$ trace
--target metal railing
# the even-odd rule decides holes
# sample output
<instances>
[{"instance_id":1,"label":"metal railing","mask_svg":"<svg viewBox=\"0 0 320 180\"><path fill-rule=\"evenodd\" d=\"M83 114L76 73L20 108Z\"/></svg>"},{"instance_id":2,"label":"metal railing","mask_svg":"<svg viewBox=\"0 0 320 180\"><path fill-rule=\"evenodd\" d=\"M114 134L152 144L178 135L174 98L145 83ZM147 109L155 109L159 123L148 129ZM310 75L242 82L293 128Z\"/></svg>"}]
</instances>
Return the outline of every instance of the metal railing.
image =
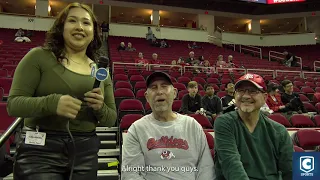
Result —
<instances>
[{"instance_id":1,"label":"metal railing","mask_svg":"<svg viewBox=\"0 0 320 180\"><path fill-rule=\"evenodd\" d=\"M274 55L271 54L276 54L284 56L284 53L279 52L275 51L269 51L269 60L270 62L272 57L273 58L282 60L286 59L283 57L281 57ZM298 61L300 64L300 68L302 71L302 66L303 68L302 63L302 58L297 56L295 56L298 60Z\"/></svg>"},{"instance_id":2,"label":"metal railing","mask_svg":"<svg viewBox=\"0 0 320 180\"><path fill-rule=\"evenodd\" d=\"M236 44L234 42L222 40L222 39L215 36L208 35L208 41L213 43L214 44L218 43L222 45L229 46L233 47L233 50L236 51Z\"/></svg>"},{"instance_id":3,"label":"metal railing","mask_svg":"<svg viewBox=\"0 0 320 180\"><path fill-rule=\"evenodd\" d=\"M262 75L260 76L268 75L272 75L273 79L280 75L280 73L285 73L285 76L291 73L294 75L298 75L303 78L310 74L315 77L319 76L320 78L320 73L318 72L297 71L283 70L260 69L253 69L247 68L249 69L243 68L223 68L212 66L210 68L201 66L188 66L172 65L152 64L147 64L146 67L143 67L143 70L153 71L158 70L170 71L171 67L172 67L176 66L181 68L183 70L179 72L182 76L183 74L188 71L193 71L196 69L200 70L200 72L213 73L223 73L227 71L231 71L233 72L237 71L239 72L241 71L245 73L256 73ZM118 65L122 65L122 68L126 67L126 65L130 65L136 68L137 68L136 63L124 63L114 62L113 65ZM208 71L204 71L200 69L211 69ZM317 61L317 63L320 63L320 61Z\"/></svg>"},{"instance_id":4,"label":"metal railing","mask_svg":"<svg viewBox=\"0 0 320 180\"><path fill-rule=\"evenodd\" d=\"M314 66L314 70L316 73L318 68L320 70L320 61L314 61L313 66ZM319 66L316 66L317 62L319 65Z\"/></svg>"},{"instance_id":5,"label":"metal railing","mask_svg":"<svg viewBox=\"0 0 320 180\"><path fill-rule=\"evenodd\" d=\"M282 70L275 70L275 77L280 76L283 74L280 75L280 73L284 73L285 75L283 76L286 76L290 75L291 72L294 76L295 75L299 74L299 77L302 77L302 75L301 71L296 71Z\"/></svg>"},{"instance_id":6,"label":"metal railing","mask_svg":"<svg viewBox=\"0 0 320 180\"><path fill-rule=\"evenodd\" d=\"M254 73L258 74L262 76L267 75L272 75L273 79L274 78L276 77L276 73L275 70L261 69L247 69L247 73ZM256 73L259 72L261 73Z\"/></svg>"},{"instance_id":7,"label":"metal railing","mask_svg":"<svg viewBox=\"0 0 320 180\"><path fill-rule=\"evenodd\" d=\"M150 71L154 71L158 70L170 72L171 68L178 67L176 68L182 69L178 72L180 72L182 76L183 72L183 67L180 65L172 65L156 64L148 64L148 70Z\"/></svg>"},{"instance_id":8,"label":"metal railing","mask_svg":"<svg viewBox=\"0 0 320 180\"><path fill-rule=\"evenodd\" d=\"M301 77L304 78L306 78L311 76L312 78L319 77L320 79L320 72L312 72L304 71L301 73Z\"/></svg>"},{"instance_id":9,"label":"metal railing","mask_svg":"<svg viewBox=\"0 0 320 180\"><path fill-rule=\"evenodd\" d=\"M23 121L23 118L20 118L20 117L16 119L8 128L1 136L0 139L0 149L10 137L15 131Z\"/></svg>"},{"instance_id":10,"label":"metal railing","mask_svg":"<svg viewBox=\"0 0 320 180\"><path fill-rule=\"evenodd\" d=\"M240 53L243 51L241 50L246 50L251 52L258 53L260 55L260 59L262 59L262 49L258 47L247 45L239 45L240 49ZM244 48L247 47L251 48L253 49ZM256 50L253 50L254 49Z\"/></svg>"}]
</instances>

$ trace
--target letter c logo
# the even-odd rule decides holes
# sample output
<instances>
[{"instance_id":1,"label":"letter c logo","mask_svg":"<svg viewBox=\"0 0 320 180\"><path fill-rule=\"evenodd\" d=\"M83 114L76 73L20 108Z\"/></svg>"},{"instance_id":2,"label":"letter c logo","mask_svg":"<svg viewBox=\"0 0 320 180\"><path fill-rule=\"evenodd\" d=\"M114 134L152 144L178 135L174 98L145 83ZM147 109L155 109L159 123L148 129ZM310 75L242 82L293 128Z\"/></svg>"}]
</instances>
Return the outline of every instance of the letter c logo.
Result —
<instances>
[{"instance_id":1,"label":"letter c logo","mask_svg":"<svg viewBox=\"0 0 320 180\"><path fill-rule=\"evenodd\" d=\"M302 165L304 169L309 170L312 168L311 164L311 162L312 164L311 159L305 159L302 161Z\"/></svg>"}]
</instances>

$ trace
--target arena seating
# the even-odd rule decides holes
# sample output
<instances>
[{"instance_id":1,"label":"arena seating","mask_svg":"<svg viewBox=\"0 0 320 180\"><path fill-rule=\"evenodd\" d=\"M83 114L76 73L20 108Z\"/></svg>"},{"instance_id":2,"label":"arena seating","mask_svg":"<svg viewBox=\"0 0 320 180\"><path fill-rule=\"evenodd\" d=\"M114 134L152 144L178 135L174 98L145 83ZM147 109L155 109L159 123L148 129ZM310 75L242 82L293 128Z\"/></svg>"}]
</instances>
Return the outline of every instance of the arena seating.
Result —
<instances>
[{"instance_id":1,"label":"arena seating","mask_svg":"<svg viewBox=\"0 0 320 180\"><path fill-rule=\"evenodd\" d=\"M138 52L143 52L146 59L151 60L152 53L157 53L160 60L167 64L171 64L171 60L176 60L180 57L187 58L190 51L194 51L196 58L202 55L209 60L211 64L215 64L218 55L222 54L226 59L228 55L234 55L234 63L238 66L255 69L250 71L260 73L264 78L279 84L283 79L289 79L295 82L295 90L300 93L304 102L310 104L309 109L320 114L320 103L313 98L313 92L320 92L320 83L314 74L309 74L304 79L296 72L289 72L297 69L285 67L276 62L272 62L245 54L233 51L229 49L218 47L208 43L197 43L204 48L192 50L187 48L189 42L168 40L171 48L161 48L151 47L143 38L115 37L110 36L109 43L110 58L112 62L129 63L134 63L134 59L138 56ZM152 72L145 69L127 66L120 66L113 69L113 76L115 92L115 98L118 109L119 118L118 123L120 131L118 136L118 127L111 128L97 127L97 133L103 143L99 152L99 177L107 177L111 179L117 179L119 170L118 167L108 167L108 163L122 159L119 156L122 143L125 139L126 131L132 123L151 111L149 104L145 101L144 92L146 91L145 82L145 78ZM15 30L0 29L0 39L4 42L1 46L0 55L0 130L5 130L12 122L14 118L8 116L6 112L6 98L10 89L12 79L15 67L24 55L32 48L42 44L44 37L44 32L35 32L31 43L14 43L13 40ZM189 71L185 71L184 74L177 72L170 72L175 87L179 90L178 95L174 102L173 108L176 110L180 109L182 96L187 93L186 89L186 85L191 79L196 81L202 86L199 86L199 94L204 95L203 86L206 83L214 83L216 94L221 98L226 92L224 91L227 83L232 82L243 73L235 71L231 77L229 71L221 70L221 73L209 75L202 73L196 75ZM316 131L320 131L320 115L316 115L314 118L302 117L296 117L291 120L289 120L279 114L272 114L270 118L287 127L288 132L292 137L300 135L300 131L306 129L311 129ZM203 126L209 143L214 136L214 132L212 127L208 120L204 117L199 117L195 115L191 115ZM126 43L131 42L137 50L136 52L118 52L117 48L121 41ZM295 149L303 151L311 149L302 145L300 140ZM278 72L276 76L270 75L265 69L269 69L272 73L276 69L285 71ZM212 155L214 155L213 144L209 144ZM312 150L316 150L320 144L313 144ZM11 148L11 153L14 154L14 148ZM318 133L313 138L319 137ZM209 133L212 137L208 136Z\"/></svg>"}]
</instances>

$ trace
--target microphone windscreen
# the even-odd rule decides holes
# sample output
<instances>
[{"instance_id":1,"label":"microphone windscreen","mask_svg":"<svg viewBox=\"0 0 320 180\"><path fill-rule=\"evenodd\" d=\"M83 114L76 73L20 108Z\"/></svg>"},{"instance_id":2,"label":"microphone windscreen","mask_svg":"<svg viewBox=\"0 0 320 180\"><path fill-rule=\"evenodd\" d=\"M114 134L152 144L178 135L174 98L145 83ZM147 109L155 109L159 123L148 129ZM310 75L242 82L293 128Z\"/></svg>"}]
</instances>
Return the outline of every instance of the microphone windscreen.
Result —
<instances>
[{"instance_id":1,"label":"microphone windscreen","mask_svg":"<svg viewBox=\"0 0 320 180\"><path fill-rule=\"evenodd\" d=\"M109 58L105 56L100 56L98 62L99 69L100 68L107 68L109 65Z\"/></svg>"}]
</instances>

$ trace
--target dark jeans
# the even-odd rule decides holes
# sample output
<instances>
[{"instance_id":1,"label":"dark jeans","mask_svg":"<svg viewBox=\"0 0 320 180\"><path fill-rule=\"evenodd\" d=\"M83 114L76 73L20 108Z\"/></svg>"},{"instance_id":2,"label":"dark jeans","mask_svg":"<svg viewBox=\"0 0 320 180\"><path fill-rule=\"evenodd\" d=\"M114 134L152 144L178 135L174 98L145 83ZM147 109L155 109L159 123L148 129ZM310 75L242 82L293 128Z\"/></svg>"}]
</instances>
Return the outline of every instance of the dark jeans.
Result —
<instances>
[{"instance_id":1,"label":"dark jeans","mask_svg":"<svg viewBox=\"0 0 320 180\"><path fill-rule=\"evenodd\" d=\"M67 133L62 133L58 132L50 133L47 132L45 144L44 146L40 146L25 144L25 133L23 133L20 141L17 145L17 147L13 172L15 180L68 180L69 178L73 157L75 158L73 177L74 180L97 180L98 160L98 154L100 143L100 141L95 132L89 133L72 133L74 138L76 148L75 151L71 139Z\"/></svg>"}]
</instances>

